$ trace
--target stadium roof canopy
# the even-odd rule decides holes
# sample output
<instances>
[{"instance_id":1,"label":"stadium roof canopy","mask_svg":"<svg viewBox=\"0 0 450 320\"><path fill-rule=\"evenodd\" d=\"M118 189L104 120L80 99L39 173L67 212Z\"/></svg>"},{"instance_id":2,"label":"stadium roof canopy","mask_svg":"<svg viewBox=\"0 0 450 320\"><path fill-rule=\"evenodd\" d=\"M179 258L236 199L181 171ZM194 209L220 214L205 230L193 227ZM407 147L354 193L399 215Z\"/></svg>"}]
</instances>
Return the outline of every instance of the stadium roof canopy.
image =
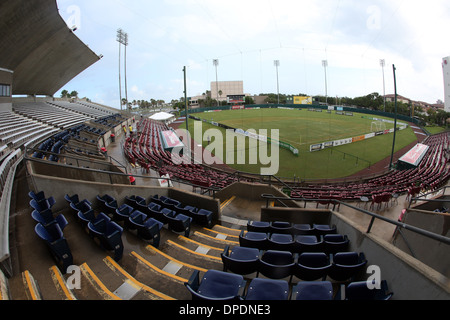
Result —
<instances>
[{"instance_id":1,"label":"stadium roof canopy","mask_svg":"<svg viewBox=\"0 0 450 320\"><path fill-rule=\"evenodd\" d=\"M68 82L101 58L91 50L77 37L73 33L59 14L56 0L16 0L12 1L0 1L0 67L14 71L12 94L45 95L53 95Z\"/></svg>"},{"instance_id":2,"label":"stadium roof canopy","mask_svg":"<svg viewBox=\"0 0 450 320\"><path fill-rule=\"evenodd\" d=\"M158 121L166 121L171 119L175 117L173 114L168 113L164 112L159 112L161 113L157 113L151 116L150 115L150 119Z\"/></svg>"}]
</instances>

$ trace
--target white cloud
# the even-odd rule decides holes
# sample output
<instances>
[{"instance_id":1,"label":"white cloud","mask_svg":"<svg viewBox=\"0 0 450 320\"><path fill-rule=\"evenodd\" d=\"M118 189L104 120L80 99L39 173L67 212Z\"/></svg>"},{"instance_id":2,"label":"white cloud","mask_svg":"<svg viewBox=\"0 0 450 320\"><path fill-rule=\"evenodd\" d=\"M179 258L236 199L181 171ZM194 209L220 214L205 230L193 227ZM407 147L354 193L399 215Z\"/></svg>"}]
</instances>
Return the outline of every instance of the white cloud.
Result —
<instances>
[{"instance_id":1,"label":"white cloud","mask_svg":"<svg viewBox=\"0 0 450 320\"><path fill-rule=\"evenodd\" d=\"M135 84L137 92L129 91L142 99L177 99L183 95L182 66L188 66L188 95L200 94L209 89L210 81L216 80L212 59L220 58L219 80L244 80L245 91L254 94L276 90L273 60L281 60L280 75L281 90L289 93L324 94L322 59L329 60L329 77L330 95L350 96L382 90L380 59L386 59L386 80L388 93L393 91L392 63L396 65L398 72L399 93L415 99L433 102L443 97L442 71L440 65L442 57L450 55L450 43L443 37L449 28L450 5L444 0L421 1L415 0L379 0L367 1L345 0L310 0L306 1L278 0L172 0L158 1L130 0L81 0L76 2L80 9L80 18L83 27L77 35L95 51L104 54L105 58L94 66L95 74L85 72L70 84L81 87L76 89L92 97L102 96L99 90L105 90L110 99L118 99L117 69L118 45L114 37L119 26L129 33L130 41L128 54L129 82ZM62 15L74 1L58 0L60 11ZM86 85L97 81L98 86Z\"/></svg>"}]
</instances>

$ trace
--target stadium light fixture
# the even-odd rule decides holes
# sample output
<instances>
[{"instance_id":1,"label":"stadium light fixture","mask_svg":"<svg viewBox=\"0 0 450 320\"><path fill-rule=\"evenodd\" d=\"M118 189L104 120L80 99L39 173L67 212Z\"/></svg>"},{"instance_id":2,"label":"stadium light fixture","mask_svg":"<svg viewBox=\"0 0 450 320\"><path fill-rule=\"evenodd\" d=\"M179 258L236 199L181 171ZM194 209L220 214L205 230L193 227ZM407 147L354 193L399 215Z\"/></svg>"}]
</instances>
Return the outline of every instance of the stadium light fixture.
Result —
<instances>
[{"instance_id":1,"label":"stadium light fixture","mask_svg":"<svg viewBox=\"0 0 450 320\"><path fill-rule=\"evenodd\" d=\"M381 59L380 62L381 68L382 66L383 80L383 90L384 106L384 112L386 112L386 100L385 83L385 76L384 71L385 63L385 59Z\"/></svg>"},{"instance_id":2,"label":"stadium light fixture","mask_svg":"<svg viewBox=\"0 0 450 320\"><path fill-rule=\"evenodd\" d=\"M120 100L120 108L122 111L122 95L121 74L121 45L124 45L125 49L125 67L124 65L125 73L125 88L126 102L128 106L127 87L127 80L126 69L127 71L126 62L126 49L128 45L128 34L123 31L122 29L118 29L117 32L117 42L119 42L119 80Z\"/></svg>"},{"instance_id":3,"label":"stadium light fixture","mask_svg":"<svg viewBox=\"0 0 450 320\"><path fill-rule=\"evenodd\" d=\"M278 69L280 65L280 61L279 60L275 60L274 63L275 68L276 66L277 82L277 93L278 97L277 100L278 104L280 104L280 100L279 87L279 82Z\"/></svg>"},{"instance_id":4,"label":"stadium light fixture","mask_svg":"<svg viewBox=\"0 0 450 320\"><path fill-rule=\"evenodd\" d=\"M214 59L213 62L214 67L215 65L216 75L216 89L217 93L216 91L217 97L217 104L219 107L219 92L218 77L218 73L217 69L219 65L219 61L218 59Z\"/></svg>"},{"instance_id":5,"label":"stadium light fixture","mask_svg":"<svg viewBox=\"0 0 450 320\"><path fill-rule=\"evenodd\" d=\"M323 68L324 66L325 76L325 92L326 104L328 104L327 99L328 101L328 97L327 80L327 72L328 62L327 60L323 60L322 63Z\"/></svg>"}]
</instances>

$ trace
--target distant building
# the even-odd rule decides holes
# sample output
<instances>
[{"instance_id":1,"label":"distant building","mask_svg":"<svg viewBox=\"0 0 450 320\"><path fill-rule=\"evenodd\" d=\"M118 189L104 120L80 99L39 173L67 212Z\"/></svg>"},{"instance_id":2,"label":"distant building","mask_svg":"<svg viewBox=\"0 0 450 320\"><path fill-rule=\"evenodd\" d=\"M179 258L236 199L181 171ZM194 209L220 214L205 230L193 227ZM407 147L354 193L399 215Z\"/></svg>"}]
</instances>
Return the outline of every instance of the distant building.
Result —
<instances>
[{"instance_id":1,"label":"distant building","mask_svg":"<svg viewBox=\"0 0 450 320\"><path fill-rule=\"evenodd\" d=\"M244 88L243 81L221 81L217 82L213 81L215 82L211 82L211 98L222 102L223 101L227 101L227 96L244 95Z\"/></svg>"},{"instance_id":2,"label":"distant building","mask_svg":"<svg viewBox=\"0 0 450 320\"><path fill-rule=\"evenodd\" d=\"M445 106L445 110L446 112L450 112L450 57L445 57L447 58L443 58L443 64L442 62L444 81L444 86L445 102L444 100Z\"/></svg>"}]
</instances>

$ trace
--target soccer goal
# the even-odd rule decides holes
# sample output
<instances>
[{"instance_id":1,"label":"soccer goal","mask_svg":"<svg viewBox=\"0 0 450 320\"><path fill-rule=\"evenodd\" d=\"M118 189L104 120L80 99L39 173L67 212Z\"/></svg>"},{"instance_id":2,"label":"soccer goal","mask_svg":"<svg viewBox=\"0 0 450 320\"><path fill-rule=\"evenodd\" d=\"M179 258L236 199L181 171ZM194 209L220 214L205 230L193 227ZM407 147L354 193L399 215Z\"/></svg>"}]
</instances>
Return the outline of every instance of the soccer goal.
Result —
<instances>
[{"instance_id":1,"label":"soccer goal","mask_svg":"<svg viewBox=\"0 0 450 320\"><path fill-rule=\"evenodd\" d=\"M377 120L379 121L372 121L371 126L371 132L376 132L383 131L387 130L386 125L387 124L383 121Z\"/></svg>"}]
</instances>

